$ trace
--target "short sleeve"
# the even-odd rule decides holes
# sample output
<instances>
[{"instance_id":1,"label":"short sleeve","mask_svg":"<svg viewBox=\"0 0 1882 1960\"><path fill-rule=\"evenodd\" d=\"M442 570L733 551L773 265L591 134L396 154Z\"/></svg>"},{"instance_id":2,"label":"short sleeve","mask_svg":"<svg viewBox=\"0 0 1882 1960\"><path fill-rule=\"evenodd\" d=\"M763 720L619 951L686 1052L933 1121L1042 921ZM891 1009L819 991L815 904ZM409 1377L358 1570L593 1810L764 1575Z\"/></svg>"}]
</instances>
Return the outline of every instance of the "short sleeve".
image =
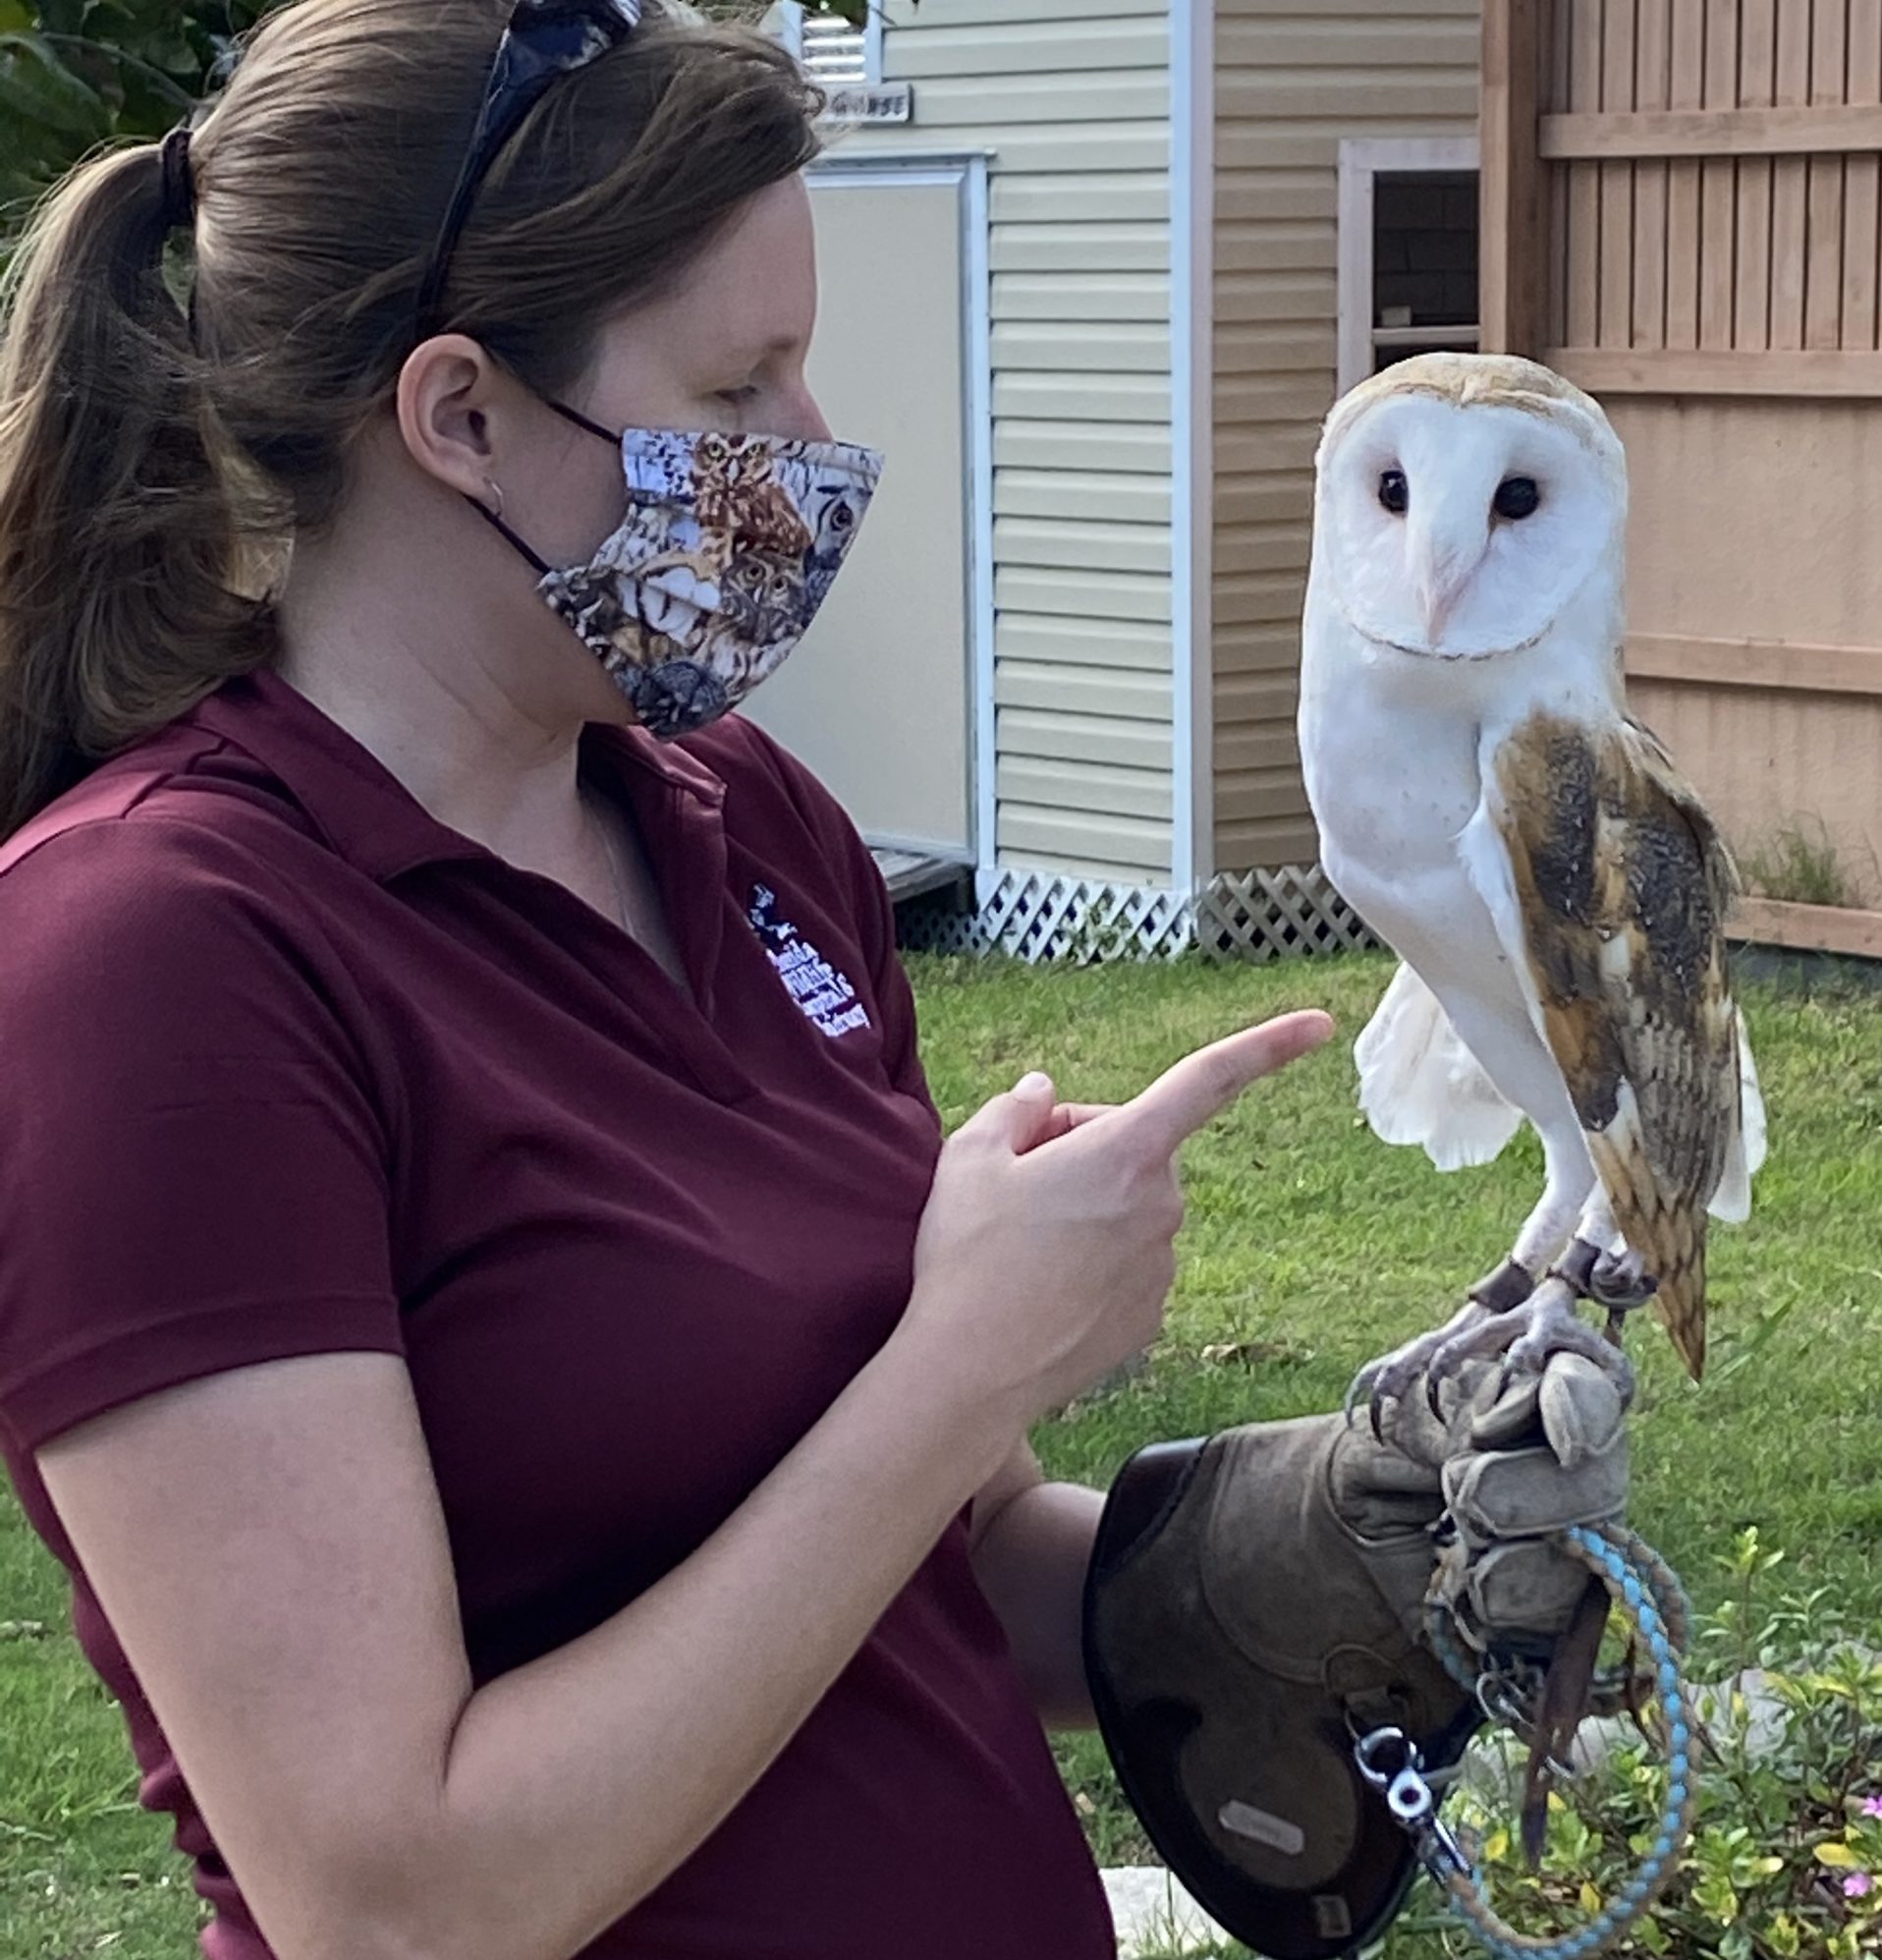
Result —
<instances>
[{"instance_id":1,"label":"short sleeve","mask_svg":"<svg viewBox=\"0 0 1882 1960\"><path fill-rule=\"evenodd\" d=\"M359 1045L349 1038L315 934L297 924L292 890L216 834L188 822L121 817L55 834L0 874L0 1426L28 1452L73 1425L146 1393L239 1366L320 1351L403 1349L388 1251L386 1147Z\"/></svg>"}]
</instances>

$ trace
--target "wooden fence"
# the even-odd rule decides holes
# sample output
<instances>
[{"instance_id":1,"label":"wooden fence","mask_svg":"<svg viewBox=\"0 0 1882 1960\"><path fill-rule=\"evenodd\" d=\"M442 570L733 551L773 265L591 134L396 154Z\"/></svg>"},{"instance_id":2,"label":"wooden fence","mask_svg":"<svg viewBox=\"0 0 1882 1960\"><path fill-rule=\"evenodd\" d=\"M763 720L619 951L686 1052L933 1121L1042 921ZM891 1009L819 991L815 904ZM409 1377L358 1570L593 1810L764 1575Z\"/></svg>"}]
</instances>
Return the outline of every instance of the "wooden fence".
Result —
<instances>
[{"instance_id":1,"label":"wooden fence","mask_svg":"<svg viewBox=\"0 0 1882 1960\"><path fill-rule=\"evenodd\" d=\"M1483 345L1535 355L1602 398L1628 447L1633 487L1628 664L1636 707L1668 740L1754 867L1787 835L1834 855L1841 906L1802 908L1798 888L1746 910L1757 936L1881 953L1882 862L1882 0L1485 0L1483 103Z\"/></svg>"}]
</instances>

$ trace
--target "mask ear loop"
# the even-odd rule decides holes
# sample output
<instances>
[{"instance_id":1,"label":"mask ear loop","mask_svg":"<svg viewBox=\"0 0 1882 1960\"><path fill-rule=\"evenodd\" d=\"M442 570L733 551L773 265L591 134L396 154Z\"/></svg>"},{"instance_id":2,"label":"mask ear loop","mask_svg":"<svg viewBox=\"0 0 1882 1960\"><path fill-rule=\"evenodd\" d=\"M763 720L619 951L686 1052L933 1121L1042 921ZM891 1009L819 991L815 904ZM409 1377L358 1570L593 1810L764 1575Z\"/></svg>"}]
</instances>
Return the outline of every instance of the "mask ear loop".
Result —
<instances>
[{"instance_id":1,"label":"mask ear loop","mask_svg":"<svg viewBox=\"0 0 1882 1960\"><path fill-rule=\"evenodd\" d=\"M540 575L547 575L553 568L504 523L504 497L500 486L492 477L486 476L483 482L495 500L494 511L477 499L467 497L467 501L511 543ZM625 438L564 404L545 398L546 405L573 424L596 436L618 449Z\"/></svg>"},{"instance_id":2,"label":"mask ear loop","mask_svg":"<svg viewBox=\"0 0 1882 1960\"><path fill-rule=\"evenodd\" d=\"M483 481L495 499L496 506L493 510L475 498L466 496L466 501L499 532L532 567L540 576L545 576L553 569L503 521L504 499L500 485L487 476Z\"/></svg>"},{"instance_id":3,"label":"mask ear loop","mask_svg":"<svg viewBox=\"0 0 1882 1960\"><path fill-rule=\"evenodd\" d=\"M619 432L612 431L577 411L561 403L545 398L546 406L575 425L618 448L622 445L623 437Z\"/></svg>"}]
</instances>

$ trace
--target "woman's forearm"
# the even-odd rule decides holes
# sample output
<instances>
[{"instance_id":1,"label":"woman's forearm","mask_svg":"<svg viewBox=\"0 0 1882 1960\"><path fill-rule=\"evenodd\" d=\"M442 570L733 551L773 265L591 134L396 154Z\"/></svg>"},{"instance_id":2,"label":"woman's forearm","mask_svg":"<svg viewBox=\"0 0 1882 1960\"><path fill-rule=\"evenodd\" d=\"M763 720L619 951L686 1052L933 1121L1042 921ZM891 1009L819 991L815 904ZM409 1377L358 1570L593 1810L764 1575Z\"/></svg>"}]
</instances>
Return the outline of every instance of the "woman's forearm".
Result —
<instances>
[{"instance_id":1,"label":"woman's forearm","mask_svg":"<svg viewBox=\"0 0 1882 1960\"><path fill-rule=\"evenodd\" d=\"M933 1364L898 1337L864 1369L823 1419L709 1541L658 1585L588 1635L485 1686L470 1700L451 1739L433 1827L399 1915L413 1934L386 1947L434 1960L567 1960L653 1889L699 1845L765 1770L855 1654L878 1618L1011 1445L1011 1433L938 1389Z\"/></svg>"},{"instance_id":2,"label":"woman's forearm","mask_svg":"<svg viewBox=\"0 0 1882 1960\"><path fill-rule=\"evenodd\" d=\"M1059 1728L1089 1727L1095 1720L1083 1668L1081 1634L1083 1585L1104 1498L1102 1492L1079 1485L1040 1482L1010 1497L977 1540L972 1557L977 1580L1001 1621L1035 1707L1048 1726Z\"/></svg>"}]
</instances>

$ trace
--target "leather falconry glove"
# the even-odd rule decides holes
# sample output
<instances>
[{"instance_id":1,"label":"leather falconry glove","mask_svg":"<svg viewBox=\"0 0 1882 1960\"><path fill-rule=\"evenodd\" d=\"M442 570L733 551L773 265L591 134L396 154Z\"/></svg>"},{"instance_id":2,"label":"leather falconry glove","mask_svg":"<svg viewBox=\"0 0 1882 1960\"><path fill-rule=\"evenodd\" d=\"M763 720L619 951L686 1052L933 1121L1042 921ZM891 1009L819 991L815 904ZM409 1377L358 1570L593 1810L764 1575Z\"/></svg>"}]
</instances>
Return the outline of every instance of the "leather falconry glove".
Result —
<instances>
[{"instance_id":1,"label":"leather falconry glove","mask_svg":"<svg viewBox=\"0 0 1882 1960\"><path fill-rule=\"evenodd\" d=\"M1379 1726L1398 1727L1419 1747L1428 1769L1452 1765L1482 1717L1424 1641L1427 1594L1456 1610L1465 1645L1542 1655L1569 1624L1586 1589L1587 1570L1548 1542L1565 1525L1616 1521L1624 1508L1629 1471L1622 1400L1607 1377L1580 1357L1560 1354L1499 1394L1500 1363L1470 1364L1446 1385L1441 1417L1428 1410L1421 1382L1386 1411L1382 1438L1337 1415L1246 1426L1202 1440L1154 1445L1130 1459L1114 1484L1098 1533L1085 1595L1085 1661L1102 1731L1125 1792L1160 1853L1207 1912L1244 1942L1276 1960L1327 1960L1375 1940L1401 1904L1416 1868L1412 1843L1353 1763L1354 1740Z\"/></svg>"}]
</instances>

